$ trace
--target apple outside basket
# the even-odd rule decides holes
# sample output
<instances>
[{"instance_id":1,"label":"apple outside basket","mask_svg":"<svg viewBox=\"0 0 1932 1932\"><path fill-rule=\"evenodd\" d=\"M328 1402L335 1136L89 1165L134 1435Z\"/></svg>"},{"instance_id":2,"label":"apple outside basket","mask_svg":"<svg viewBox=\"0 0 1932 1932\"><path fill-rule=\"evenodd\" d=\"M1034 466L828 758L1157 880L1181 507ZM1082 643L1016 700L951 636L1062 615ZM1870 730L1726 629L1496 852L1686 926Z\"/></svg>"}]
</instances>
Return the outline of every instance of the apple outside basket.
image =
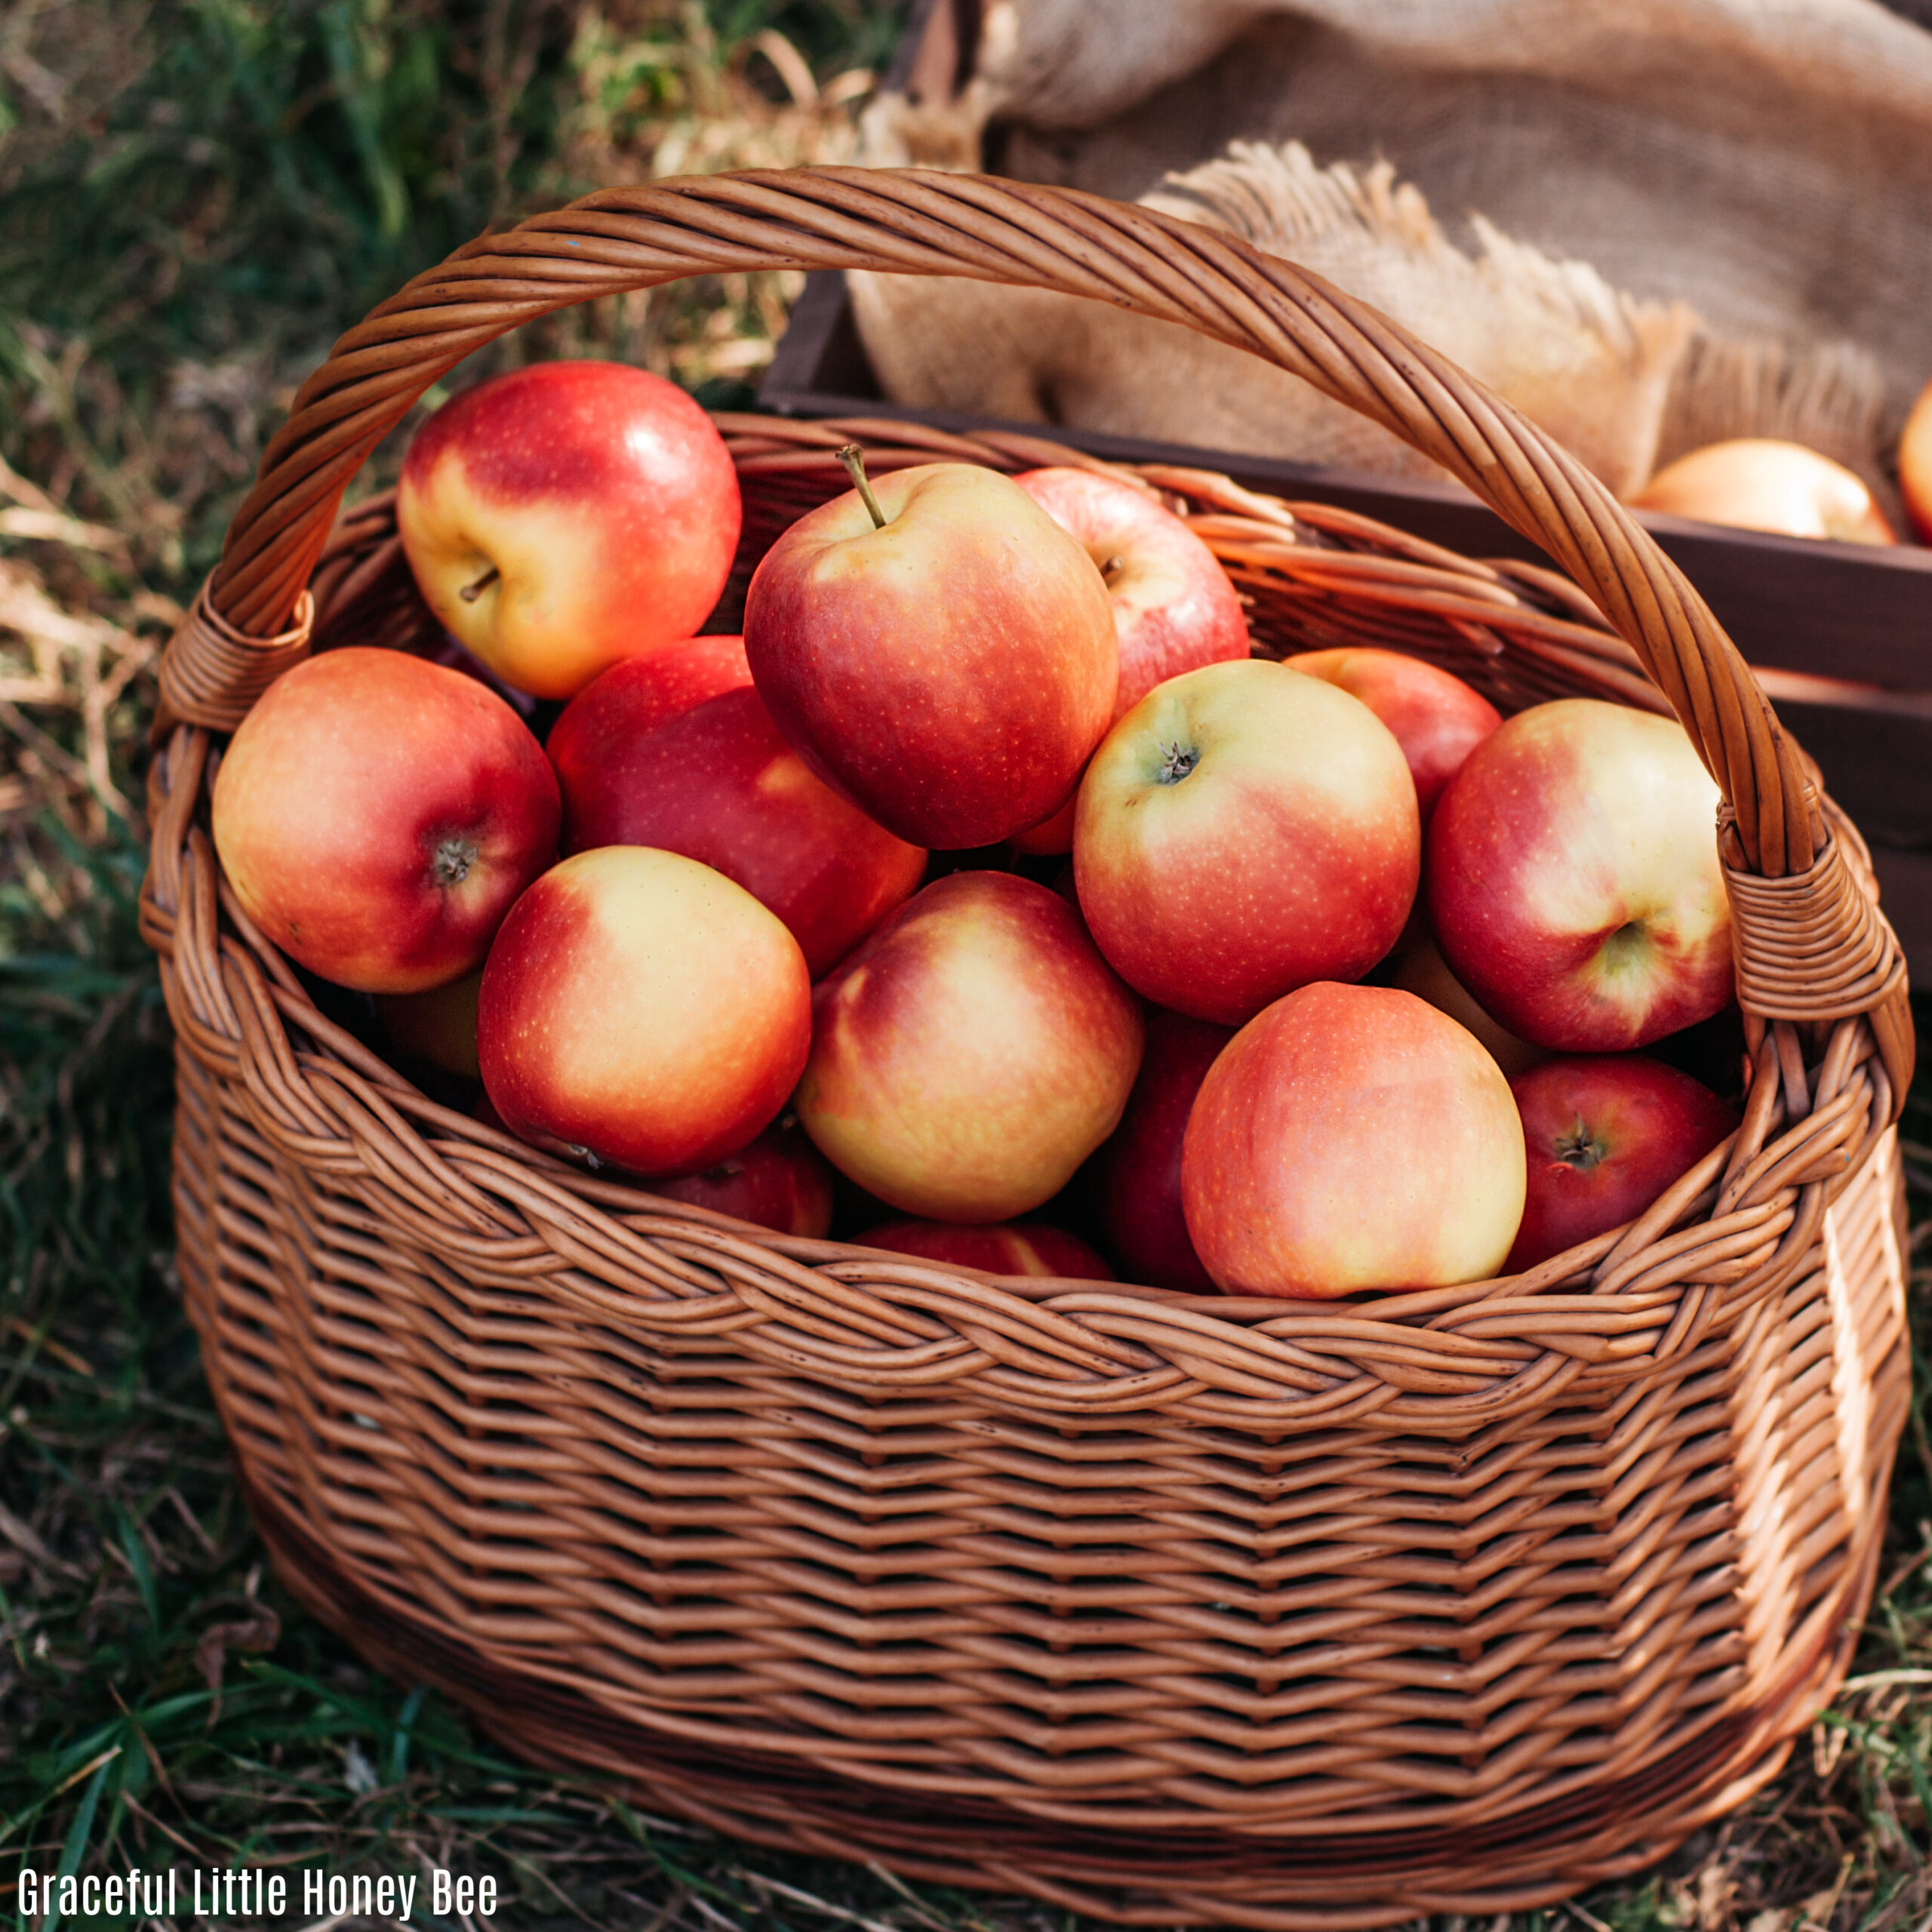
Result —
<instances>
[{"instance_id":1,"label":"apple outside basket","mask_svg":"<svg viewBox=\"0 0 1932 1932\"><path fill-rule=\"evenodd\" d=\"M183 1286L250 1506L287 1586L385 1672L440 1687L527 1758L617 1776L639 1804L752 1839L1142 1924L1335 1928L1537 1906L1652 1860L1770 1779L1841 1678L1870 1592L1907 1389L1897 1115L1915 1051L1900 949L1877 907L1866 854L1697 594L1597 481L1505 404L1374 310L1282 260L1141 208L974 176L813 169L611 190L469 245L373 312L305 385L162 668L144 916L177 1037L177 1201ZM525 319L694 273L768 268L876 268L1059 288L1186 325L1293 370L1438 461L1566 571L1469 561L1352 515L1257 497L1204 472L1143 467L1247 593L1258 649L1388 644L1451 666L1506 709L1569 694L1675 712L1716 777L1752 1080L1741 1128L1637 1222L1518 1277L1343 1305L1189 1297L1111 1284L1014 1280L758 1229L577 1172L434 1102L325 1015L239 909L208 838L208 789L225 732L312 646L434 642L381 498L335 520L344 486L417 398L464 355ZM1009 469L1093 460L1023 436L723 417L748 509L741 574L793 516L847 487L834 451L859 439L875 470L952 457Z\"/></svg>"}]
</instances>

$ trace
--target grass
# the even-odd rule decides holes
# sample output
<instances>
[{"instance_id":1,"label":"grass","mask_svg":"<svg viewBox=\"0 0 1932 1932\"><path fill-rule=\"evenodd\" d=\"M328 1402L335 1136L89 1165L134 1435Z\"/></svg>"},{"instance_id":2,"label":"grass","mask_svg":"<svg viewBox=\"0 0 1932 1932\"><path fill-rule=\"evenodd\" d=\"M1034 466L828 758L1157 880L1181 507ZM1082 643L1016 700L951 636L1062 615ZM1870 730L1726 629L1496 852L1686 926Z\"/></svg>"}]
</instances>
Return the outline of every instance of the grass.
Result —
<instances>
[{"instance_id":1,"label":"grass","mask_svg":"<svg viewBox=\"0 0 1932 1932\"><path fill-rule=\"evenodd\" d=\"M12 1909L11 1854L67 1872L232 1863L420 1872L427 1863L496 1875L506 1895L495 1923L711 1932L763 1927L1044 1927L1062 1917L1037 1906L898 1887L878 1873L776 1856L636 1814L595 1780L558 1779L507 1761L441 1699L376 1677L283 1595L239 1504L173 1278L167 1185L171 1079L164 1011L134 916L143 860L138 761L158 644L201 574L293 385L359 310L469 233L602 180L848 152L855 107L897 29L896 10L850 0L712 0L706 6L549 0L0 0L0 1908ZM1654 1872L1534 1919L1623 1932L1657 1925L1713 1932L1927 1932L1932 1922L1932 1449L1921 1406L1901 1458L1884 1580L1850 1685L1771 1791ZM794 291L754 276L580 310L493 358L591 350L641 359L718 401L743 401ZM1920 1177L1932 1190L1932 1093L1921 1083L1908 1124ZM1912 1296L1921 1354L1932 1342L1924 1275Z\"/></svg>"}]
</instances>

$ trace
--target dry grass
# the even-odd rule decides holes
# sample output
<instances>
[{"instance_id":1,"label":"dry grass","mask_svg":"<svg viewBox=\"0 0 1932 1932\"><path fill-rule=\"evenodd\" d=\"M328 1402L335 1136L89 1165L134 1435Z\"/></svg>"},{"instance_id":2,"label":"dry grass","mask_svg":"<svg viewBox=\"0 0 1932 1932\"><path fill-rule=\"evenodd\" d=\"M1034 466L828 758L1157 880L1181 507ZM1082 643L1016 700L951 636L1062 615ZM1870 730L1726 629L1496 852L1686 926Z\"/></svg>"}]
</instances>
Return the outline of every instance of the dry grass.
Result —
<instances>
[{"instance_id":1,"label":"dry grass","mask_svg":"<svg viewBox=\"0 0 1932 1932\"><path fill-rule=\"evenodd\" d=\"M439 1699L379 1680L281 1595L240 1508L172 1279L166 1186L169 1081L164 1014L132 915L142 862L138 756L157 648L202 572L293 385L356 313L468 233L593 184L708 168L843 157L894 13L854 0L712 0L709 5L542 0L0 0L0 1849L72 1869L174 1861L420 1870L425 1860L497 1874L510 1897L497 1922L711 1932L756 1926L1047 1928L1044 1909L900 1887L880 1874L759 1854L629 1810L594 1781L550 1779L504 1761ZM1932 1454L1921 1408L1900 1465L1885 1580L1852 1683L1770 1793L1653 1874L1534 1918L1628 1932L1653 1924L1721 1932L1932 1932ZM780 277L718 280L580 310L478 361L589 351L643 361L720 402L743 402L795 292ZM1909 1124L1918 1170L1932 1180L1932 1099L1921 1086ZM1921 1272L1912 1295L1922 1349L1930 1284Z\"/></svg>"}]
</instances>

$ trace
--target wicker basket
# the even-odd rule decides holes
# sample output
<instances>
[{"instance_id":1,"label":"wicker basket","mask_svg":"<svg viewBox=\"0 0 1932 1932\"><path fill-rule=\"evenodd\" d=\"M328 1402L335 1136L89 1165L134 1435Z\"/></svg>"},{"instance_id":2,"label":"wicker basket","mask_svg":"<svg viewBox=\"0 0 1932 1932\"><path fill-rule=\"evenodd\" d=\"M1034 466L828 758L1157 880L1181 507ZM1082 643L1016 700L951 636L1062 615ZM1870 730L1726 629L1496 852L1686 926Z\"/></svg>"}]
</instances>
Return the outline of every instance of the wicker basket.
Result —
<instances>
[{"instance_id":1,"label":"wicker basket","mask_svg":"<svg viewBox=\"0 0 1932 1932\"><path fill-rule=\"evenodd\" d=\"M1863 854L1700 600L1598 485L1506 407L1374 312L1283 263L1146 210L975 177L829 171L701 180L605 193L460 251L343 337L269 448L214 575L164 663L145 913L179 1041L176 1181L183 1284L250 1503L288 1586L385 1669L444 1687L520 1753L619 1775L641 1804L760 1841L1041 1898L1124 1922L1334 1927L1534 1906L1651 1860L1770 1778L1838 1680L1868 1597L1906 1392L1896 1117L1914 1051L1901 964ZM430 632L380 499L334 522L343 486L417 397L466 353L518 322L595 294L764 266L906 269L1066 289L1194 326L1291 368L1442 463L1568 573L1471 562L1338 511L1264 500L1200 472L1146 469L1247 593L1261 648L1390 642L1451 666L1506 707L1581 692L1678 714L1719 779L1752 1081L1742 1128L1637 1223L1518 1278L1343 1306L1201 1298L1079 1281L1020 1282L761 1231L583 1175L433 1102L327 1017L241 911L211 852L205 798L221 735L311 642L422 643ZM856 436L876 468L952 455L1009 468L1084 458L1024 438L728 417L753 556L797 512L844 486L832 452Z\"/></svg>"}]
</instances>

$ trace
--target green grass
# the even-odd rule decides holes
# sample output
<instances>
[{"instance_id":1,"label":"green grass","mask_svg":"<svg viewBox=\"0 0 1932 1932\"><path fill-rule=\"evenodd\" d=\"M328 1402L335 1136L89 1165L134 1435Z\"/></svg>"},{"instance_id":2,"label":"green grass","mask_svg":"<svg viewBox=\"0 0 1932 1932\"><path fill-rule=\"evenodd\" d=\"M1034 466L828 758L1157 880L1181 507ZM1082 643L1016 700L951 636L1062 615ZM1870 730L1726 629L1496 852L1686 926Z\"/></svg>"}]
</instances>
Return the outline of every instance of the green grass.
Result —
<instances>
[{"instance_id":1,"label":"green grass","mask_svg":"<svg viewBox=\"0 0 1932 1932\"><path fill-rule=\"evenodd\" d=\"M850 0L712 0L709 6L572 0L0 0L0 510L44 500L59 537L0 535L0 597L84 626L64 646L0 627L0 1887L20 1853L42 1870L242 1863L396 1872L433 1863L497 1875L508 1898L495 1923L716 1932L721 1927L1062 1926L1044 1907L897 1887L877 1873L771 1855L637 1814L595 1780L556 1779L508 1761L441 1698L377 1678L280 1591L240 1504L173 1278L168 1192L170 1067L164 1010L133 912L143 857L134 808L154 646L204 569L286 396L337 331L407 275L486 225L608 180L643 178L671 155L705 166L838 152L850 112L792 104L755 38L778 30L824 81L882 60L903 9ZM1932 1695L1904 1672L1932 1671L1932 1451L1921 1405L1900 1461L1882 1589L1848 1690L1770 1792L1651 1874L1535 1919L1632 1932L1654 1925L1758 1932L1927 1932L1932 1841ZM580 312L496 357L590 349L638 357L721 400L740 400L784 312L785 285L751 277ZM1921 1081L1907 1124L1918 1174L1932 1188L1932 1090ZM1912 1291L1922 1391L1932 1329L1923 1275Z\"/></svg>"}]
</instances>

